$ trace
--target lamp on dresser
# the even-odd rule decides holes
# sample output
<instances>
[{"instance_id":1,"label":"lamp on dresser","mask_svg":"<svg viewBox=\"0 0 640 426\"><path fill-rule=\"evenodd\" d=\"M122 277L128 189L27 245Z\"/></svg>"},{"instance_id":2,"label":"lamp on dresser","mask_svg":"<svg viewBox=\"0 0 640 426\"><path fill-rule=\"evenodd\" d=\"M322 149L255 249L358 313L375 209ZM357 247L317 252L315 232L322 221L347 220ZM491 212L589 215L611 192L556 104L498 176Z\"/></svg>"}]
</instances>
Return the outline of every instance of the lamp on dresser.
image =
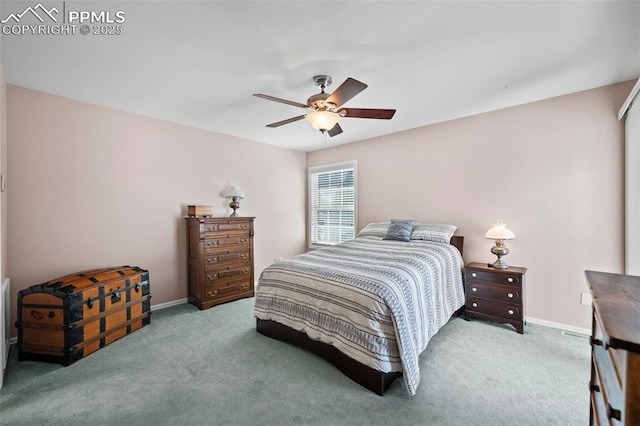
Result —
<instances>
[{"instance_id":1,"label":"lamp on dresser","mask_svg":"<svg viewBox=\"0 0 640 426\"><path fill-rule=\"evenodd\" d=\"M506 240L514 239L515 235L511 230L507 229L505 224L500 220L494 226L494 227L488 231L485 236L488 239L495 240L495 245L490 251L497 256L497 260L490 266L497 269L508 269L509 267L502 259L502 257L507 255L509 251L504 242Z\"/></svg>"},{"instance_id":2,"label":"lamp on dresser","mask_svg":"<svg viewBox=\"0 0 640 426\"><path fill-rule=\"evenodd\" d=\"M226 193L226 198L230 200L229 207L233 209L233 211L230 217L238 217L237 210L240 206L239 200L244 199L244 193L240 189L237 183L234 183L231 187Z\"/></svg>"}]
</instances>

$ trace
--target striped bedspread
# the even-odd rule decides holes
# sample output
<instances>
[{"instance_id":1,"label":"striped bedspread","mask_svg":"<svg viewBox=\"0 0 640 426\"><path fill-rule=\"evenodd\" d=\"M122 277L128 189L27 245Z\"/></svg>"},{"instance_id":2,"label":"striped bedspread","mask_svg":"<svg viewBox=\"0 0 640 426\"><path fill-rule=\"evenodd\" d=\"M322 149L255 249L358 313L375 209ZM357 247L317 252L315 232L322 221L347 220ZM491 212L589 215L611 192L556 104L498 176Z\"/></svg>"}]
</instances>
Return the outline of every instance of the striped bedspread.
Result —
<instances>
[{"instance_id":1,"label":"striped bedspread","mask_svg":"<svg viewBox=\"0 0 640 426\"><path fill-rule=\"evenodd\" d=\"M461 255L453 245L424 241L399 242L382 240L376 237L359 237L347 242L303 254L267 267L260 278L255 301L255 316L260 319L271 320L305 333L312 339L332 345L350 357L368 366L383 372L401 371L409 394L414 396L420 380L418 359L432 337L449 319L453 312L464 304Z\"/></svg>"}]
</instances>

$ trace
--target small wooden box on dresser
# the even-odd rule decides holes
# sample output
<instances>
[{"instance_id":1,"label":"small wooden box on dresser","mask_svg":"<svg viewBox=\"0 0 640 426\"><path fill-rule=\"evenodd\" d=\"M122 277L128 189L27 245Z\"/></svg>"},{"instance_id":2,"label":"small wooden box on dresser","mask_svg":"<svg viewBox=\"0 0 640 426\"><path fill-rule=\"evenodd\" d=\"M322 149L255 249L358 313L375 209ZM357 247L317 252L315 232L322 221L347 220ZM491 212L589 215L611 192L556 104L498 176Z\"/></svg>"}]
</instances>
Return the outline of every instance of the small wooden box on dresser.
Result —
<instances>
[{"instance_id":1,"label":"small wooden box on dresser","mask_svg":"<svg viewBox=\"0 0 640 426\"><path fill-rule=\"evenodd\" d=\"M586 271L586 275L593 299L591 344L592 348L590 392L590 425L640 425L640 277L591 271Z\"/></svg>"},{"instance_id":2,"label":"small wooden box on dresser","mask_svg":"<svg viewBox=\"0 0 640 426\"><path fill-rule=\"evenodd\" d=\"M525 278L526 268L518 267L510 267L506 269L499 269L493 268L484 263L470 263L465 266L465 293L466 297L465 314L465 320L476 319L487 320L499 323L508 323L514 326L518 333L523 334L525 313L524 308Z\"/></svg>"},{"instance_id":3,"label":"small wooden box on dresser","mask_svg":"<svg viewBox=\"0 0 640 426\"><path fill-rule=\"evenodd\" d=\"M254 217L187 217L188 233L188 276L189 288L188 301L201 309L206 309L218 304L254 296L254 290L253 241L254 231L253 227Z\"/></svg>"}]
</instances>

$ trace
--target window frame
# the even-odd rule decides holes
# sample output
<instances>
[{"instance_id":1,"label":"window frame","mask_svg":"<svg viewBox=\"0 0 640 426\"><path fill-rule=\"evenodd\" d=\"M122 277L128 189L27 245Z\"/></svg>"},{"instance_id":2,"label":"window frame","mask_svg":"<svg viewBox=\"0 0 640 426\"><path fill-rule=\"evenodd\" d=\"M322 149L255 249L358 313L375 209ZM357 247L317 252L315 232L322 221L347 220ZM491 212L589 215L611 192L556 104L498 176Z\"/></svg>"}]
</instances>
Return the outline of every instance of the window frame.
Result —
<instances>
[{"instance_id":1,"label":"window frame","mask_svg":"<svg viewBox=\"0 0 640 426\"><path fill-rule=\"evenodd\" d=\"M312 241L313 235L312 186L312 176L321 173L328 173L346 170L353 169L354 193L354 203L353 207L354 221L353 225L354 231L354 238L357 233L357 218L358 198L357 194L358 190L357 177L357 159L347 161L308 167L307 172L307 226L308 232L307 245L309 249L315 249L335 245L330 243L319 243Z\"/></svg>"}]
</instances>

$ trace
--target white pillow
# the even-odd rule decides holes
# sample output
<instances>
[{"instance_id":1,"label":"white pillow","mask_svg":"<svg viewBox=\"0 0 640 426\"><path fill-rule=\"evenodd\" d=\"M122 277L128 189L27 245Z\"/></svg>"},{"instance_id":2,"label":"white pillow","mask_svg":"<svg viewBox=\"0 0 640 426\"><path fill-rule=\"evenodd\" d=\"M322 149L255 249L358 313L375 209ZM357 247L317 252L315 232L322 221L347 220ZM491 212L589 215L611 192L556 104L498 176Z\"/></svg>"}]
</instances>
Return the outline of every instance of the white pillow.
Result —
<instances>
[{"instance_id":1,"label":"white pillow","mask_svg":"<svg viewBox=\"0 0 640 426\"><path fill-rule=\"evenodd\" d=\"M451 238L457 229L457 226L448 224L441 224L419 223L414 228L411 237L412 240L424 240L449 244L451 239Z\"/></svg>"}]
</instances>

